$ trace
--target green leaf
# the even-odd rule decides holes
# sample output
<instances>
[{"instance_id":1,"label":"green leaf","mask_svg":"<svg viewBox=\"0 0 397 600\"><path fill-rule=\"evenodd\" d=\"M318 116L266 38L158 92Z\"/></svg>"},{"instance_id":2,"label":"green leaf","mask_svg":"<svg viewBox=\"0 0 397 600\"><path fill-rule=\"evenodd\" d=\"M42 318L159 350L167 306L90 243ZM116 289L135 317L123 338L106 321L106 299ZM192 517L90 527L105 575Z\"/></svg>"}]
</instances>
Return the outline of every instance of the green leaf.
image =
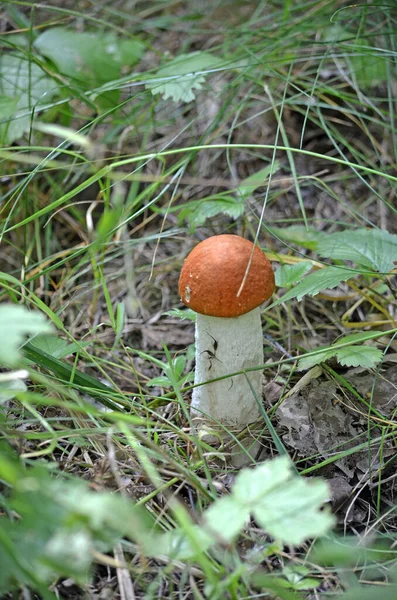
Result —
<instances>
[{"instance_id":1,"label":"green leaf","mask_svg":"<svg viewBox=\"0 0 397 600\"><path fill-rule=\"evenodd\" d=\"M161 94L164 100L170 98L175 102L192 102L195 98L195 90L201 89L206 77L205 71L219 66L221 63L220 59L215 57L208 53L204 52L193 52L195 53L181 55L171 61L166 65L160 68L155 74L156 80L152 81L146 83L146 89L150 89L153 95L157 94Z\"/></svg>"},{"instance_id":2,"label":"green leaf","mask_svg":"<svg viewBox=\"0 0 397 600\"><path fill-rule=\"evenodd\" d=\"M270 233L272 233L278 238L298 245L311 250L315 250L318 242L321 238L323 234L314 228L297 225L293 225L285 228L281 228L273 227L269 228Z\"/></svg>"},{"instance_id":3,"label":"green leaf","mask_svg":"<svg viewBox=\"0 0 397 600\"><path fill-rule=\"evenodd\" d=\"M297 367L298 371L309 370L314 366L324 362L329 359L335 356L336 350L331 349L327 349L313 355L305 357L305 356L299 359Z\"/></svg>"},{"instance_id":4,"label":"green leaf","mask_svg":"<svg viewBox=\"0 0 397 600\"><path fill-rule=\"evenodd\" d=\"M280 168L280 161L275 161L275 162L260 170L254 173L247 178L241 181L236 191L238 197L240 201L244 201L249 198L252 194L257 188L266 186L268 180L270 175L276 173Z\"/></svg>"},{"instance_id":5,"label":"green leaf","mask_svg":"<svg viewBox=\"0 0 397 600\"><path fill-rule=\"evenodd\" d=\"M150 387L164 387L168 388L171 386L171 382L167 376L158 376L154 378L153 378L148 381L146 385Z\"/></svg>"},{"instance_id":6,"label":"green leaf","mask_svg":"<svg viewBox=\"0 0 397 600\"><path fill-rule=\"evenodd\" d=\"M308 275L293 288L272 304L271 306L275 306L294 298L297 298L300 302L304 296L309 295L313 296L317 294L322 290L327 289L331 289L337 286L338 284L351 278L355 273L348 269L343 269L336 267L326 267Z\"/></svg>"},{"instance_id":7,"label":"green leaf","mask_svg":"<svg viewBox=\"0 0 397 600\"><path fill-rule=\"evenodd\" d=\"M355 367L360 366L366 368L373 368L383 359L383 352L372 346L359 345L354 345L338 348L342 344L365 340L368 334L364 332L346 336L339 339L333 345L314 355L301 358L298 363L298 370L300 371L309 369L318 364L335 357L341 365Z\"/></svg>"},{"instance_id":8,"label":"green leaf","mask_svg":"<svg viewBox=\"0 0 397 600\"><path fill-rule=\"evenodd\" d=\"M52 333L53 329L41 313L30 311L23 306L10 304L5 304L0 307L0 336L1 340L0 349L0 363L9 367L17 366L22 357L20 347L28 337L42 333Z\"/></svg>"},{"instance_id":9,"label":"green leaf","mask_svg":"<svg viewBox=\"0 0 397 600\"><path fill-rule=\"evenodd\" d=\"M86 347L93 342L80 342L80 345L73 343L69 343L65 340L61 338L42 334L34 337L29 343L36 349L39 349L51 356L58 359L64 358L73 354L81 350L81 346Z\"/></svg>"},{"instance_id":10,"label":"green leaf","mask_svg":"<svg viewBox=\"0 0 397 600\"><path fill-rule=\"evenodd\" d=\"M322 504L329 498L329 491L326 483L320 480L306 480L296 475L288 457L279 457L254 468L241 471L237 477L231 496L218 500L205 514L205 520L209 531L214 531L223 540L230 542L242 528L249 515L253 515L260 526L273 537L286 543L299 545L308 538L321 535L330 529L334 521L331 515L326 511L321 511Z\"/></svg>"},{"instance_id":11,"label":"green leaf","mask_svg":"<svg viewBox=\"0 0 397 600\"><path fill-rule=\"evenodd\" d=\"M0 55L0 96L9 98L9 102L3 100L3 109L5 113L0 116L0 142L9 144L23 135L29 129L32 115L36 111L37 107L49 103L58 90L57 84L45 74L43 70L35 63L29 60L24 56L12 53ZM11 100L15 106L11 115Z\"/></svg>"},{"instance_id":12,"label":"green leaf","mask_svg":"<svg viewBox=\"0 0 397 600\"><path fill-rule=\"evenodd\" d=\"M379 349L369 346L350 346L336 350L336 357L342 366L351 367L357 367L359 366L367 368L373 368L383 359L383 352Z\"/></svg>"},{"instance_id":13,"label":"green leaf","mask_svg":"<svg viewBox=\"0 0 397 600\"><path fill-rule=\"evenodd\" d=\"M100 34L96 32L91 33L85 32L79 32L60 27L48 29L38 37L34 44L36 49L42 54L53 61L61 73L68 76L85 89L119 78L122 66L132 67L139 61L145 48L140 41L133 39L121 39L112 33Z\"/></svg>"},{"instance_id":14,"label":"green leaf","mask_svg":"<svg viewBox=\"0 0 397 600\"><path fill-rule=\"evenodd\" d=\"M273 537L289 544L298 545L310 538L321 536L328 532L335 522L332 516L327 510L320 511L321 507L329 498L329 491L325 481L317 480L308 482L302 478L296 477L287 485L279 489L275 489L264 497L260 502L253 507L252 513L259 525Z\"/></svg>"},{"instance_id":15,"label":"green leaf","mask_svg":"<svg viewBox=\"0 0 397 600\"><path fill-rule=\"evenodd\" d=\"M238 219L244 212L244 204L237 200L231 196L224 196L220 197L210 197L196 202L192 202L179 213L179 220L187 219L192 232L198 226L202 226L207 219L222 214L234 220Z\"/></svg>"},{"instance_id":16,"label":"green leaf","mask_svg":"<svg viewBox=\"0 0 397 600\"><path fill-rule=\"evenodd\" d=\"M228 543L232 542L243 529L250 517L250 512L249 507L245 508L238 502L236 502L235 495L218 499L205 513L204 521L208 530L215 538Z\"/></svg>"},{"instance_id":17,"label":"green leaf","mask_svg":"<svg viewBox=\"0 0 397 600\"><path fill-rule=\"evenodd\" d=\"M384 230L374 229L359 229L354 231L345 230L347 231L327 235L323 235L318 244L317 250L320 255L326 257L336 260L349 260L369 269L387 273L394 267L394 263L397 259L397 235L394 235Z\"/></svg>"},{"instance_id":18,"label":"green leaf","mask_svg":"<svg viewBox=\"0 0 397 600\"><path fill-rule=\"evenodd\" d=\"M181 309L175 308L169 310L162 314L178 318L182 320L186 319L191 321L194 322L196 321L196 313L190 309Z\"/></svg>"},{"instance_id":19,"label":"green leaf","mask_svg":"<svg viewBox=\"0 0 397 600\"><path fill-rule=\"evenodd\" d=\"M0 476L4 479L4 468L13 470L12 477L14 486L9 504L18 515L18 519L9 520L4 516L0 517L0 561L6 555L7 574L0 568L0 590L5 593L18 583L23 583L35 590L59 577L72 577L79 583L86 583L95 551L105 552L111 549L124 535L141 544L149 537L153 522L146 510L134 505L125 498L105 492L96 493L90 490L86 482L70 478L66 481L52 477L47 469L42 466L35 466L28 470L0 453Z\"/></svg>"},{"instance_id":20,"label":"green leaf","mask_svg":"<svg viewBox=\"0 0 397 600\"><path fill-rule=\"evenodd\" d=\"M275 280L276 286L281 287L290 287L298 281L300 281L305 274L312 269L312 263L309 261L305 261L292 265L281 265L279 269L275 272Z\"/></svg>"}]
</instances>

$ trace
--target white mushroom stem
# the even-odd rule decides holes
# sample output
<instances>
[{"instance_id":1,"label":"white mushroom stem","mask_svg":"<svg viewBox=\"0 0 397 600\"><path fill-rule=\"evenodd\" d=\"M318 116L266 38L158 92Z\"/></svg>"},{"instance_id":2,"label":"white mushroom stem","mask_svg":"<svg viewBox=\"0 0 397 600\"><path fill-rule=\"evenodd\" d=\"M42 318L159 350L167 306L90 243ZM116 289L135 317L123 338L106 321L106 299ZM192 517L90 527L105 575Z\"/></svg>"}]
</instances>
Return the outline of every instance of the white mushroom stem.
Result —
<instances>
[{"instance_id":1,"label":"white mushroom stem","mask_svg":"<svg viewBox=\"0 0 397 600\"><path fill-rule=\"evenodd\" d=\"M264 361L262 328L259 307L237 318L221 318L197 314L196 327L196 359L195 384L201 383L236 372L262 365ZM192 416L203 421L202 424L212 425L216 428L215 420L227 427L242 429L259 418L261 413L257 402L244 374L235 376L202 385L193 389L192 406ZM257 396L262 400L262 370L246 373Z\"/></svg>"}]
</instances>

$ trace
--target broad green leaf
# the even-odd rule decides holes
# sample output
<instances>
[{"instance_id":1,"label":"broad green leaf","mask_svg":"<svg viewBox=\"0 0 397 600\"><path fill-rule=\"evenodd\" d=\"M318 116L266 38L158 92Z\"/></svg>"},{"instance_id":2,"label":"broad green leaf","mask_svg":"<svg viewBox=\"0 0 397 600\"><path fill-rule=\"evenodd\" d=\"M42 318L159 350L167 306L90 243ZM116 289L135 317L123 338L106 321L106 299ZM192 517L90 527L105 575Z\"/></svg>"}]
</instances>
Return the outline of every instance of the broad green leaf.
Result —
<instances>
[{"instance_id":1,"label":"broad green leaf","mask_svg":"<svg viewBox=\"0 0 397 600\"><path fill-rule=\"evenodd\" d=\"M41 313L30 311L23 306L10 304L5 304L0 307L0 337L1 341L0 348L0 363L8 367L16 366L22 357L20 347L27 338L42 333L52 333L53 329Z\"/></svg>"},{"instance_id":2,"label":"broad green leaf","mask_svg":"<svg viewBox=\"0 0 397 600\"><path fill-rule=\"evenodd\" d=\"M64 358L73 354L81 350L81 346L86 347L92 343L89 341L80 343L79 345L75 343L69 343L65 340L58 337L42 334L34 337L29 343L36 349L39 349L51 356L58 359Z\"/></svg>"},{"instance_id":3,"label":"broad green leaf","mask_svg":"<svg viewBox=\"0 0 397 600\"><path fill-rule=\"evenodd\" d=\"M57 84L45 74L43 70L35 63L28 60L25 56L17 54L3 54L0 58L0 96L10 98L14 104L14 109L11 115L0 117L0 142L9 144L23 135L29 129L32 116L41 105L48 104L58 89ZM11 103L8 104L7 112L11 111ZM12 115L12 121L9 120Z\"/></svg>"},{"instance_id":4,"label":"broad green leaf","mask_svg":"<svg viewBox=\"0 0 397 600\"><path fill-rule=\"evenodd\" d=\"M215 68L221 64L221 60L205 52L195 52L193 53L180 55L158 70L155 75L156 79L146 83L146 89L150 89L153 94L161 94L164 100L170 98L175 102L190 102L194 100L196 91L200 89L205 80L206 75L205 71Z\"/></svg>"},{"instance_id":5,"label":"broad green leaf","mask_svg":"<svg viewBox=\"0 0 397 600\"><path fill-rule=\"evenodd\" d=\"M274 164L271 164L264 168L254 173L247 178L241 181L239 185L236 190L238 199L241 201L244 201L251 196L251 195L257 188L262 187L266 185L270 175L276 173L280 168L280 162L275 160Z\"/></svg>"},{"instance_id":6,"label":"broad green leaf","mask_svg":"<svg viewBox=\"0 0 397 600\"><path fill-rule=\"evenodd\" d=\"M278 238L287 242L293 243L311 250L315 250L318 242L321 238L323 234L314 228L297 225L293 225L285 228L281 228L273 227L269 228L270 233L272 233Z\"/></svg>"},{"instance_id":7,"label":"broad green leaf","mask_svg":"<svg viewBox=\"0 0 397 600\"><path fill-rule=\"evenodd\" d=\"M277 270L275 274L275 280L276 286L281 287L285 287L289 288L298 281L300 281L305 274L312 269L312 263L309 261L304 261L293 265L282 265Z\"/></svg>"},{"instance_id":8,"label":"broad green leaf","mask_svg":"<svg viewBox=\"0 0 397 600\"><path fill-rule=\"evenodd\" d=\"M140 41L133 39L120 39L114 33L84 32L78 32L61 27L49 28L37 38L34 44L36 49L42 54L53 61L61 73L76 81L84 88L95 86L119 78L122 66L131 67L138 62L144 52L144 46Z\"/></svg>"},{"instance_id":9,"label":"broad green leaf","mask_svg":"<svg viewBox=\"0 0 397 600\"><path fill-rule=\"evenodd\" d=\"M304 296L309 295L313 296L317 294L322 290L335 288L340 283L349 279L355 274L352 270L335 267L326 267L308 275L293 288L271 305L272 307L296 297L300 302Z\"/></svg>"},{"instance_id":10,"label":"broad green leaf","mask_svg":"<svg viewBox=\"0 0 397 600\"><path fill-rule=\"evenodd\" d=\"M330 258L337 260L351 261L369 269L387 273L395 266L394 263L397 259L397 235L391 234L384 230L374 229L359 229L354 231L347 231L327 235L323 235L318 244L317 251L321 256Z\"/></svg>"},{"instance_id":11,"label":"broad green leaf","mask_svg":"<svg viewBox=\"0 0 397 600\"><path fill-rule=\"evenodd\" d=\"M383 359L383 352L379 349L369 346L365 346L350 346L342 348L336 351L336 357L342 366L351 367L357 367L359 366L367 368L373 368Z\"/></svg>"},{"instance_id":12,"label":"broad green leaf","mask_svg":"<svg viewBox=\"0 0 397 600\"><path fill-rule=\"evenodd\" d=\"M180 211L179 216L179 220L186 219L190 225L191 231L194 231L195 227L203 225L206 220L220 214L223 214L235 220L241 216L244 212L244 204L231 196L225 196L217 198L210 197L200 201L190 203L187 207Z\"/></svg>"}]
</instances>

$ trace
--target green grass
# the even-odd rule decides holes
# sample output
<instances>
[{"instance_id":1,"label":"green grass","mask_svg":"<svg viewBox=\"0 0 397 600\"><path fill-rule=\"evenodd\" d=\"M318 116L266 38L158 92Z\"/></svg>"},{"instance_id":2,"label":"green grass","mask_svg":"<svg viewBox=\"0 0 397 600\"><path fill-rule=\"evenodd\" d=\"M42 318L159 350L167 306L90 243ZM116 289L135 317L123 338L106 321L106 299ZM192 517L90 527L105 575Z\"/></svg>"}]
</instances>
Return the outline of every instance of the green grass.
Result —
<instances>
[{"instance_id":1,"label":"green grass","mask_svg":"<svg viewBox=\"0 0 397 600\"><path fill-rule=\"evenodd\" d=\"M396 184L396 10L381 3L341 7L335 2L144 2L53 2L45 4L5 1L3 8L6 27L0 38L0 304L22 305L52 325L52 335L23 342L43 326L26 312L19 318L0 312L0 423L3 445L0 460L0 591L8 598L84 597L101 593L128 598L342 598L395 598L396 563L394 487L396 384L394 373L397 325L396 282L397 249ZM313 474L338 487L342 478L345 492L330 504L337 524L316 544L311 533L300 543L288 542L289 525L284 524L286 538L274 539L267 525L252 519L230 534L232 519L225 523L225 537L207 542L204 513L230 497L237 474L225 458L230 446L215 448L198 439L188 412L192 388L194 325L180 318L177 284L182 261L195 244L210 235L234 232L257 242L270 258L282 284L263 314L265 387L264 418L252 432L266 448L258 462L287 452L304 481ZM298 423L297 406L305 406L310 433L297 427L288 438L280 407L291 410ZM332 389L327 406L331 426L315 414L316 390ZM345 430L331 428L335 415L343 415ZM303 523L306 509L296 507L296 522ZM239 446L241 434L230 439Z\"/></svg>"}]
</instances>

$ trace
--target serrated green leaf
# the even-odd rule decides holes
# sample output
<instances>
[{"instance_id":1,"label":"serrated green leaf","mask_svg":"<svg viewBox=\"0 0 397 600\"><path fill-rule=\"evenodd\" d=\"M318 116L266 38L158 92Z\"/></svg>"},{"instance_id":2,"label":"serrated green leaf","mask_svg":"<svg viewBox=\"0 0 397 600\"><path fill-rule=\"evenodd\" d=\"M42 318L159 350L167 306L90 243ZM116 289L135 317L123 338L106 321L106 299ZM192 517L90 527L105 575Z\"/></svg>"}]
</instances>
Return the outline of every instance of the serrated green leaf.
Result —
<instances>
[{"instance_id":1,"label":"serrated green leaf","mask_svg":"<svg viewBox=\"0 0 397 600\"><path fill-rule=\"evenodd\" d=\"M202 72L214 68L221 64L221 60L206 52L193 52L195 53L181 55L171 61L166 65L160 68L155 75L156 79L145 84L146 89L150 89L153 95L157 94L161 94L164 100L170 98L175 102L190 102L195 99L195 90L201 89L203 82L204 84L206 74Z\"/></svg>"},{"instance_id":2,"label":"serrated green leaf","mask_svg":"<svg viewBox=\"0 0 397 600\"><path fill-rule=\"evenodd\" d=\"M337 350L335 354L338 360L342 366L351 367L356 367L373 368L383 359L383 352L380 350L371 346L349 346Z\"/></svg>"},{"instance_id":3,"label":"serrated green leaf","mask_svg":"<svg viewBox=\"0 0 397 600\"><path fill-rule=\"evenodd\" d=\"M311 250L315 250L317 246L317 242L321 239L322 234L316 229L299 225L294 225L284 228L270 227L269 231L274 234L278 238L290 242Z\"/></svg>"},{"instance_id":4,"label":"serrated green leaf","mask_svg":"<svg viewBox=\"0 0 397 600\"><path fill-rule=\"evenodd\" d=\"M326 533L334 525L334 520L331 514L326 510L321 510L322 506L329 498L329 492L327 484L322 480L308 481L296 476L289 481L289 485L275 489L266 495L253 507L252 512L258 524L273 537L290 544L298 545L311 537L317 537Z\"/></svg>"},{"instance_id":5,"label":"serrated green leaf","mask_svg":"<svg viewBox=\"0 0 397 600\"><path fill-rule=\"evenodd\" d=\"M0 142L9 144L23 135L29 129L32 113L37 110L38 106L49 103L58 90L57 84L45 74L39 66L22 55L10 53L0 56L0 96L11 98L15 105L13 113L0 119ZM11 103L6 110L11 111Z\"/></svg>"},{"instance_id":6,"label":"serrated green leaf","mask_svg":"<svg viewBox=\"0 0 397 600\"><path fill-rule=\"evenodd\" d=\"M339 363L344 366L372 368L383 359L383 355L382 351L371 346L358 346L354 345L341 348L338 349L338 345L351 341L362 339L366 334L355 334L347 336L323 351L311 356L303 357L298 361L298 371L306 370L331 358L336 357Z\"/></svg>"},{"instance_id":7,"label":"serrated green leaf","mask_svg":"<svg viewBox=\"0 0 397 600\"><path fill-rule=\"evenodd\" d=\"M218 501L221 508L212 507L204 514L209 530L214 529L219 536L226 541L231 541L251 513L264 530L275 538L289 544L299 544L310 537L324 534L332 525L334 521L331 515L326 511L321 511L322 504L329 498L329 491L326 483L320 480L308 481L297 476L288 457L280 457L249 470L244 468L237 477L231 496Z\"/></svg>"},{"instance_id":8,"label":"serrated green leaf","mask_svg":"<svg viewBox=\"0 0 397 600\"><path fill-rule=\"evenodd\" d=\"M387 273L394 267L394 263L397 259L397 235L394 235L384 230L374 229L359 229L354 231L348 231L340 232L328 235L323 235L318 244L317 251L321 256L339 260L349 260L369 269Z\"/></svg>"},{"instance_id":9,"label":"serrated green leaf","mask_svg":"<svg viewBox=\"0 0 397 600\"><path fill-rule=\"evenodd\" d=\"M233 196L222 196L224 197L215 198L211 197L197 202L191 203L179 212L179 220L187 219L192 232L197 226L203 225L206 220L221 214L223 214L235 220L239 218L244 212L244 204L238 201Z\"/></svg>"},{"instance_id":10,"label":"serrated green leaf","mask_svg":"<svg viewBox=\"0 0 397 600\"><path fill-rule=\"evenodd\" d=\"M304 296L308 295L313 296L317 294L322 290L335 288L340 283L349 279L355 274L348 269L344 269L336 267L326 267L308 275L292 289L285 294L271 305L272 307L296 297L299 302Z\"/></svg>"},{"instance_id":11,"label":"serrated green leaf","mask_svg":"<svg viewBox=\"0 0 397 600\"><path fill-rule=\"evenodd\" d=\"M131 67L137 63L143 54L144 46L140 41L133 39L120 39L114 33L99 34L95 32L78 32L61 27L49 28L37 38L34 44L36 49L42 54L53 61L61 73L69 77L85 89L117 79L123 66Z\"/></svg>"},{"instance_id":12,"label":"serrated green leaf","mask_svg":"<svg viewBox=\"0 0 397 600\"><path fill-rule=\"evenodd\" d=\"M254 469L243 469L236 478L235 484L233 490L233 496L241 506L246 506L250 508L256 504L262 497L290 479L292 475L291 463L288 457L284 456L275 459L267 461Z\"/></svg>"},{"instance_id":13,"label":"serrated green leaf","mask_svg":"<svg viewBox=\"0 0 397 600\"><path fill-rule=\"evenodd\" d=\"M17 366L22 357L20 348L27 337L43 333L52 333L53 329L41 313L29 311L24 306L10 304L0 305L0 336L1 340L0 349L0 364L10 367Z\"/></svg>"},{"instance_id":14,"label":"serrated green leaf","mask_svg":"<svg viewBox=\"0 0 397 600\"><path fill-rule=\"evenodd\" d=\"M312 263L308 261L304 261L293 265L282 265L277 270L275 274L275 280L276 286L281 287L290 287L298 281L300 281L305 274L312 269Z\"/></svg>"},{"instance_id":15,"label":"serrated green leaf","mask_svg":"<svg viewBox=\"0 0 397 600\"><path fill-rule=\"evenodd\" d=\"M247 178L241 181L239 185L236 190L238 199L241 201L245 201L257 188L265 186L270 175L276 173L280 168L280 161L275 161L275 162L260 170L254 173Z\"/></svg>"}]
</instances>

